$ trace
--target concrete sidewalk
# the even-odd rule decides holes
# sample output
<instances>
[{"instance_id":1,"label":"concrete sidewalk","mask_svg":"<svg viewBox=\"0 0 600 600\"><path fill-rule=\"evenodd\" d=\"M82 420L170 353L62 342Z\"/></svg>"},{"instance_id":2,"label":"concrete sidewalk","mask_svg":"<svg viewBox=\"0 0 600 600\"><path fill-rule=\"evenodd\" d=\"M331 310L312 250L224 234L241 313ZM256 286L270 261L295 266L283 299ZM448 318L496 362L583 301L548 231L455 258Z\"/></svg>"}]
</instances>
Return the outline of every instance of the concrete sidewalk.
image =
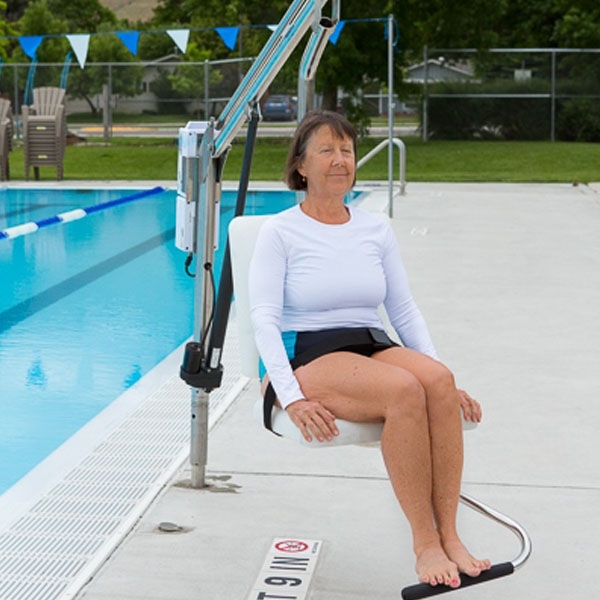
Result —
<instances>
[{"instance_id":1,"label":"concrete sidewalk","mask_svg":"<svg viewBox=\"0 0 600 600\"><path fill-rule=\"evenodd\" d=\"M415 296L427 320L440 356L455 372L457 381L484 404L484 424L466 435L464 491L521 522L533 537L533 558L513 576L454 593L449 597L497 600L517 598L598 598L594 567L600 552L600 445L596 431L600 419L598 353L600 327L600 186L481 184L409 184L406 196L397 200L394 222ZM244 600L248 598L309 598L313 600L398 599L401 588L416 581L408 527L392 493L378 448L305 449L261 431L250 415L259 388L252 381L209 435L209 488L190 490L185 468L119 548L77 597L81 600ZM323 541L307 595L303 586L283 586L262 596L257 589L251 594L274 538ZM459 514L461 534L473 552L499 563L514 558L519 545L511 533L463 507ZM164 521L179 525L183 530L166 534L158 528Z\"/></svg>"}]
</instances>

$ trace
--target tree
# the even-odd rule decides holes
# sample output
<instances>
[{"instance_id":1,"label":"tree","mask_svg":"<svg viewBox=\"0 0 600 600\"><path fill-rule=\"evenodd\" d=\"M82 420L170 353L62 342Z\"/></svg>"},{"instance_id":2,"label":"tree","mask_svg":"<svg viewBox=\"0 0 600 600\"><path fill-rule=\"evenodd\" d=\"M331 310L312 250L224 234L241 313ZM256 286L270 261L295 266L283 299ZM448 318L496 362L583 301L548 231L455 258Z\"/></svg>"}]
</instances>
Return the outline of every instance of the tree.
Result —
<instances>
[{"instance_id":1,"label":"tree","mask_svg":"<svg viewBox=\"0 0 600 600\"><path fill-rule=\"evenodd\" d=\"M74 33L78 32L91 33L96 32L98 28L110 25L116 27L118 21L114 13L109 9L104 6L97 0L47 0L49 9L52 13L66 22L67 26L65 33Z\"/></svg>"},{"instance_id":2,"label":"tree","mask_svg":"<svg viewBox=\"0 0 600 600\"><path fill-rule=\"evenodd\" d=\"M29 3L28 0L7 0L6 5L6 17L7 21L12 22L19 20L22 16Z\"/></svg>"},{"instance_id":3,"label":"tree","mask_svg":"<svg viewBox=\"0 0 600 600\"><path fill-rule=\"evenodd\" d=\"M126 96L133 96L139 93L143 70L141 66L127 64L119 65L118 63L128 63L135 62L135 58L117 37L113 34L110 25L101 25L99 35L91 36L88 57L88 63L117 63L111 69L110 77L111 85L111 93ZM101 93L103 86L109 82L108 66L91 66L87 65L84 69L72 68L69 77L69 92L71 96L86 99L92 113L97 113L97 109L92 99L92 95Z\"/></svg>"},{"instance_id":4,"label":"tree","mask_svg":"<svg viewBox=\"0 0 600 600\"><path fill-rule=\"evenodd\" d=\"M251 25L260 25L277 24L289 6L289 2L285 0L272 0L268 2L261 0L231 0L225 3L220 0L162 0L155 9L152 25L158 28L165 26L172 27L177 26L203 29L192 33L190 40L199 49L209 51L209 59L232 58L232 52L226 48L213 28L224 26L241 26L237 47L234 53L247 57L256 56L270 35L269 30L265 27L247 27Z\"/></svg>"},{"instance_id":5,"label":"tree","mask_svg":"<svg viewBox=\"0 0 600 600\"><path fill-rule=\"evenodd\" d=\"M396 2L394 13L399 24L401 34L400 39L400 47L412 58L420 58L424 46L443 48L488 48L500 43L497 31L499 21L508 6L512 3L507 0L473 0L460 4L439 0L409 0L405 2Z\"/></svg>"},{"instance_id":6,"label":"tree","mask_svg":"<svg viewBox=\"0 0 600 600\"><path fill-rule=\"evenodd\" d=\"M3 38L6 36L14 36L15 32L14 28L3 18L2 19L2 14L7 11L7 3L2 0L0 0L0 35ZM7 51L10 46L10 42L6 39L0 39L0 59L5 60L7 57Z\"/></svg>"},{"instance_id":7,"label":"tree","mask_svg":"<svg viewBox=\"0 0 600 600\"><path fill-rule=\"evenodd\" d=\"M110 10L106 9L96 0L37 0L28 6L18 24L22 35L43 35L44 39L36 53L39 63L62 63L70 49L70 45L64 34L77 32L83 30L87 33L97 33L91 36L87 59L87 63L100 62L128 62L136 60L118 38L111 33L115 30L116 18ZM84 70L72 65L68 78L68 91L73 98L81 97L87 101L93 114L98 111L91 97L101 92L104 84L108 82L107 67L86 66ZM125 66L112 69L112 93L130 96L138 93L142 72L141 67ZM59 86L61 67L46 67L35 72L35 86L48 85ZM25 55L19 47L13 53L13 60L17 62L27 62ZM21 75L22 80L21 84L24 88L24 75Z\"/></svg>"},{"instance_id":8,"label":"tree","mask_svg":"<svg viewBox=\"0 0 600 600\"><path fill-rule=\"evenodd\" d=\"M574 1L559 0L558 4L562 11L562 17L554 26L554 38L557 44L561 47L588 48L600 48L600 4L595 1L578 0Z\"/></svg>"},{"instance_id":9,"label":"tree","mask_svg":"<svg viewBox=\"0 0 600 600\"><path fill-rule=\"evenodd\" d=\"M68 41L62 35L66 30L66 23L61 19L53 14L45 0L38 0L29 5L17 25L21 35L26 36L34 35L45 36L36 53L37 58L40 63L62 63L69 49ZM35 72L35 86L58 86L60 82L60 67L56 66L38 68ZM12 52L12 61L26 63L30 60L19 46ZM21 70L19 74L20 86L24 90L27 73Z\"/></svg>"}]
</instances>

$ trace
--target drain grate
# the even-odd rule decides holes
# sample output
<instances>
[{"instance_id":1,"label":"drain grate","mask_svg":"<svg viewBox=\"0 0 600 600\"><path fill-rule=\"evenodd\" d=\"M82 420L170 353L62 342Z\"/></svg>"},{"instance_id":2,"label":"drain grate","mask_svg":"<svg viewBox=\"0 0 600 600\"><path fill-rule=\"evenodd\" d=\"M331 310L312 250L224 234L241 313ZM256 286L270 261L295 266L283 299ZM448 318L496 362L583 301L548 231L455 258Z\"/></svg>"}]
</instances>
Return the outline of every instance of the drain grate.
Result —
<instances>
[{"instance_id":1,"label":"drain grate","mask_svg":"<svg viewBox=\"0 0 600 600\"><path fill-rule=\"evenodd\" d=\"M58 484L8 529L0 534L0 600L68 600L73 598L115 547L131 529L151 502L170 480L189 452L190 406L190 389L177 377L173 377L142 402L138 409L88 455ZM225 375L222 387L211 393L209 411L211 428L241 390L246 380L240 376L238 349L235 327L230 327L227 334L223 357Z\"/></svg>"}]
</instances>

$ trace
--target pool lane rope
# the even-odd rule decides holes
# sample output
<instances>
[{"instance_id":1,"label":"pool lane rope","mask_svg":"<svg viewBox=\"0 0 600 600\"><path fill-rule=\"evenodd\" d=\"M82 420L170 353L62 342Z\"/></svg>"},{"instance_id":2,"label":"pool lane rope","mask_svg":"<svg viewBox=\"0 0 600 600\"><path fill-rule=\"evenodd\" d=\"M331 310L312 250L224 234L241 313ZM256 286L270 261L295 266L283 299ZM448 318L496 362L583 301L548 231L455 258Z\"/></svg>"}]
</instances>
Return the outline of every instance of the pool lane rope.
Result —
<instances>
[{"instance_id":1,"label":"pool lane rope","mask_svg":"<svg viewBox=\"0 0 600 600\"><path fill-rule=\"evenodd\" d=\"M11 239L32 233L40 229L59 223L65 223L81 219L90 214L137 200L150 196L164 192L165 188L160 185L149 190L145 190L140 192L94 205L89 207L76 209L58 214L48 218L37 221L32 221L4 229L0 231L0 239Z\"/></svg>"}]
</instances>

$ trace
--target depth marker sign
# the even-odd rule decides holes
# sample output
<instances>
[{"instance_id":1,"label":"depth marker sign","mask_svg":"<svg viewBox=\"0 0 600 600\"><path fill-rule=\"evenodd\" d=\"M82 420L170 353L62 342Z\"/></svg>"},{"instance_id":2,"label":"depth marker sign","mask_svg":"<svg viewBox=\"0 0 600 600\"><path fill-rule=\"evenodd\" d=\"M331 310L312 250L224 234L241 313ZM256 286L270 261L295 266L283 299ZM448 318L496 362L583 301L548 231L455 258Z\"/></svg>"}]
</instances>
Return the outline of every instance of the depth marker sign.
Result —
<instances>
[{"instance_id":1,"label":"depth marker sign","mask_svg":"<svg viewBox=\"0 0 600 600\"><path fill-rule=\"evenodd\" d=\"M305 600L314 571L322 544L322 540L306 540L294 538L275 538L272 543L257 579L247 600Z\"/></svg>"}]
</instances>

